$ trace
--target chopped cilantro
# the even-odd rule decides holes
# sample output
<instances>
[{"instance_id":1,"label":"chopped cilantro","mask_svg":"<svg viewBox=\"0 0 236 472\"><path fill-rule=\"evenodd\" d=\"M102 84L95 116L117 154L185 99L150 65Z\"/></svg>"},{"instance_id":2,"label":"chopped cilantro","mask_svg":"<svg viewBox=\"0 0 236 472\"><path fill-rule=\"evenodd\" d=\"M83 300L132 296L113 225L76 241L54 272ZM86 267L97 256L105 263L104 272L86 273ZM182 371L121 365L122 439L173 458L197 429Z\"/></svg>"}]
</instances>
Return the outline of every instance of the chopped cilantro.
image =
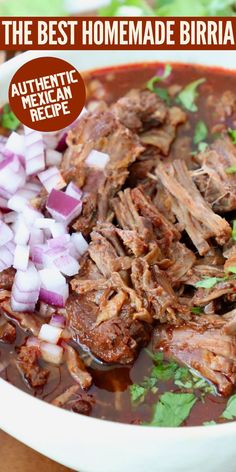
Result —
<instances>
[{"instance_id":1,"label":"chopped cilantro","mask_svg":"<svg viewBox=\"0 0 236 472\"><path fill-rule=\"evenodd\" d=\"M204 152L208 146L208 143L204 142L200 142L198 145L198 151L200 152Z\"/></svg>"},{"instance_id":2,"label":"chopped cilantro","mask_svg":"<svg viewBox=\"0 0 236 472\"><path fill-rule=\"evenodd\" d=\"M197 400L194 394L188 393L177 393L167 392L160 396L159 400L155 406L154 411L154 415L152 420L149 424L152 426L171 427L176 427L182 424L184 420L188 417L192 408Z\"/></svg>"},{"instance_id":3,"label":"chopped cilantro","mask_svg":"<svg viewBox=\"0 0 236 472\"><path fill-rule=\"evenodd\" d=\"M216 425L217 423L213 420L209 421L207 421L203 422L203 425L206 426Z\"/></svg>"},{"instance_id":4,"label":"chopped cilantro","mask_svg":"<svg viewBox=\"0 0 236 472\"><path fill-rule=\"evenodd\" d=\"M146 86L149 90L157 95L164 101L168 103L170 99L169 97L168 90L164 88L154 86L158 83L163 81L171 74L172 68L169 64L166 64L164 70L163 74L160 76L155 76L150 79L147 83Z\"/></svg>"},{"instance_id":5,"label":"chopped cilantro","mask_svg":"<svg viewBox=\"0 0 236 472\"><path fill-rule=\"evenodd\" d=\"M236 240L236 220L233 221L232 236L232 238L235 242Z\"/></svg>"},{"instance_id":6,"label":"chopped cilantro","mask_svg":"<svg viewBox=\"0 0 236 472\"><path fill-rule=\"evenodd\" d=\"M198 306L197 307L193 307L191 308L191 312L195 314L201 314L203 312L203 308Z\"/></svg>"},{"instance_id":7,"label":"chopped cilantro","mask_svg":"<svg viewBox=\"0 0 236 472\"><path fill-rule=\"evenodd\" d=\"M137 401L142 401L143 398L144 400L145 392L145 387L142 386L137 384L134 384L130 386L130 390L131 398L132 403L139 402Z\"/></svg>"},{"instance_id":8,"label":"chopped cilantro","mask_svg":"<svg viewBox=\"0 0 236 472\"><path fill-rule=\"evenodd\" d=\"M228 174L232 174L236 173L236 165L232 165L234 166L227 167L225 170L226 173Z\"/></svg>"},{"instance_id":9,"label":"chopped cilantro","mask_svg":"<svg viewBox=\"0 0 236 472\"><path fill-rule=\"evenodd\" d=\"M197 112L198 108L195 102L198 96L198 92L197 90L198 86L205 82L205 78L202 78L192 82L183 88L177 97L177 102L181 104L185 109L192 112Z\"/></svg>"},{"instance_id":10,"label":"chopped cilantro","mask_svg":"<svg viewBox=\"0 0 236 472\"><path fill-rule=\"evenodd\" d=\"M17 129L20 123L20 122L13 112L10 109L9 105L8 104L3 107L3 111L1 117L1 123L2 127L10 130L13 131Z\"/></svg>"},{"instance_id":11,"label":"chopped cilantro","mask_svg":"<svg viewBox=\"0 0 236 472\"><path fill-rule=\"evenodd\" d=\"M198 281L195 285L196 288L203 288L208 289L212 288L219 282L221 282L225 280L225 277L207 277L202 280Z\"/></svg>"},{"instance_id":12,"label":"chopped cilantro","mask_svg":"<svg viewBox=\"0 0 236 472\"><path fill-rule=\"evenodd\" d=\"M193 140L194 144L199 144L204 141L207 137L208 131L206 124L205 125L204 121L201 120L197 122L194 133L194 137ZM205 142L204 144L206 144Z\"/></svg>"},{"instance_id":13,"label":"chopped cilantro","mask_svg":"<svg viewBox=\"0 0 236 472\"><path fill-rule=\"evenodd\" d=\"M236 274L236 267L234 266L230 266L232 267L228 267L226 268L226 272L230 272L234 274Z\"/></svg>"},{"instance_id":14,"label":"chopped cilantro","mask_svg":"<svg viewBox=\"0 0 236 472\"><path fill-rule=\"evenodd\" d=\"M234 145L235 143L236 145L236 130L232 129L228 129L228 134L230 137Z\"/></svg>"},{"instance_id":15,"label":"chopped cilantro","mask_svg":"<svg viewBox=\"0 0 236 472\"><path fill-rule=\"evenodd\" d=\"M223 413L222 416L224 418L228 420L231 420L235 418L236 416L236 394L235 394L229 398L226 408Z\"/></svg>"}]
</instances>

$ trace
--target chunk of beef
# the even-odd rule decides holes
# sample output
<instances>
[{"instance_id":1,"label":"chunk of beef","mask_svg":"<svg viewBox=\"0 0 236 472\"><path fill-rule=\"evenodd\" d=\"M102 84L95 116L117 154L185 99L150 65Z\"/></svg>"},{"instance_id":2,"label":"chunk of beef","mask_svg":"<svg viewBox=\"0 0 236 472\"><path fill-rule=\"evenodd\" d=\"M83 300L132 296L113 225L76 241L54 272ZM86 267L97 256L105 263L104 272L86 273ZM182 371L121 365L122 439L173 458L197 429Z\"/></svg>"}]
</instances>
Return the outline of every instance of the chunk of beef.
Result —
<instances>
[{"instance_id":1,"label":"chunk of beef","mask_svg":"<svg viewBox=\"0 0 236 472\"><path fill-rule=\"evenodd\" d=\"M217 242L222 245L229 240L231 233L231 228L227 221L214 213L205 201L192 180L186 165L183 161L177 160L170 164L166 164L160 163L156 170L156 174L170 194L172 202L172 210L178 220L183 231L184 228L198 250L199 254L203 255L209 251L210 247L208 241L210 237L215 237Z\"/></svg>"},{"instance_id":2,"label":"chunk of beef","mask_svg":"<svg viewBox=\"0 0 236 472\"><path fill-rule=\"evenodd\" d=\"M90 415L92 408L95 403L94 397L84 392L79 391L79 385L73 385L64 392L51 401L52 404L59 407L74 411L74 412L85 415Z\"/></svg>"},{"instance_id":3,"label":"chunk of beef","mask_svg":"<svg viewBox=\"0 0 236 472\"><path fill-rule=\"evenodd\" d=\"M213 115L213 119L214 123L220 123L224 124L227 129L228 125L227 121L230 117L234 117L236 113L236 95L231 91L227 90L220 96L210 95L207 101L207 105L210 109L211 113L211 117ZM213 113L212 112L213 109Z\"/></svg>"},{"instance_id":4,"label":"chunk of beef","mask_svg":"<svg viewBox=\"0 0 236 472\"><path fill-rule=\"evenodd\" d=\"M40 354L38 348L26 346L22 346L17 357L17 364L20 370L29 384L32 388L44 386L47 382L48 377L49 375L49 371L40 367L39 362L39 358Z\"/></svg>"},{"instance_id":5,"label":"chunk of beef","mask_svg":"<svg viewBox=\"0 0 236 472\"><path fill-rule=\"evenodd\" d=\"M158 320L163 323L167 321L175 325L181 324L185 320L190 319L191 315L189 307L181 303L176 296L166 275L165 272L160 270L157 265L150 267L148 265L143 259L135 259L132 266L131 278L135 289L140 298L146 301L145 308L153 314L153 318Z\"/></svg>"},{"instance_id":6,"label":"chunk of beef","mask_svg":"<svg viewBox=\"0 0 236 472\"><path fill-rule=\"evenodd\" d=\"M8 301L4 301L0 303L0 313L3 313L7 317L17 321L23 330L28 331L29 331L35 336L37 336L40 330L40 328L42 324L42 319L40 320L38 316L31 313L17 312L12 311L9 300Z\"/></svg>"},{"instance_id":7,"label":"chunk of beef","mask_svg":"<svg viewBox=\"0 0 236 472\"><path fill-rule=\"evenodd\" d=\"M185 123L187 117L184 111L177 107L173 107L168 109L167 117L166 120L162 126L157 128L153 128L141 134L140 139L141 137L141 142L145 145L150 145L155 147L159 149L161 153L165 156L169 155L170 148L176 136L177 131L177 127L181 124Z\"/></svg>"},{"instance_id":8,"label":"chunk of beef","mask_svg":"<svg viewBox=\"0 0 236 472\"><path fill-rule=\"evenodd\" d=\"M15 269L11 268L4 270L1 272L0 273L0 289L7 290L11 290L13 283L15 275Z\"/></svg>"},{"instance_id":9,"label":"chunk of beef","mask_svg":"<svg viewBox=\"0 0 236 472\"><path fill-rule=\"evenodd\" d=\"M90 349L93 354L104 362L126 364L132 363L136 357L141 346L147 344L150 334L150 329L138 320L133 320L129 313L130 306L123 306L123 313L118 317L116 313L112 318L97 324L97 318L99 311L99 306L85 295L78 295L72 294L69 298L66 305L67 316L69 324L73 331L77 340L83 345ZM94 292L94 299L98 298L98 294Z\"/></svg>"},{"instance_id":10,"label":"chunk of beef","mask_svg":"<svg viewBox=\"0 0 236 472\"><path fill-rule=\"evenodd\" d=\"M223 213L234 210L236 209L236 174L227 174L226 169L232 166L236 167L236 148L228 138L216 140L206 151L205 151L197 156L197 158L202 167L193 172L193 178L204 198L212 207L215 212Z\"/></svg>"},{"instance_id":11,"label":"chunk of beef","mask_svg":"<svg viewBox=\"0 0 236 472\"><path fill-rule=\"evenodd\" d=\"M157 328L155 335L155 348L163 348L167 355L189 366L197 371L208 380L216 385L221 394L227 396L232 393L236 380L236 336L231 336L225 333L223 329L224 322L219 315L208 316L202 315L196 323L191 323L183 327L171 329L167 327Z\"/></svg>"},{"instance_id":12,"label":"chunk of beef","mask_svg":"<svg viewBox=\"0 0 236 472\"><path fill-rule=\"evenodd\" d=\"M123 123L127 128L138 133L144 130L156 127L163 123L167 114L167 108L163 101L154 93L153 93L148 90L133 89L120 99L112 106L112 110L122 124Z\"/></svg>"}]
</instances>

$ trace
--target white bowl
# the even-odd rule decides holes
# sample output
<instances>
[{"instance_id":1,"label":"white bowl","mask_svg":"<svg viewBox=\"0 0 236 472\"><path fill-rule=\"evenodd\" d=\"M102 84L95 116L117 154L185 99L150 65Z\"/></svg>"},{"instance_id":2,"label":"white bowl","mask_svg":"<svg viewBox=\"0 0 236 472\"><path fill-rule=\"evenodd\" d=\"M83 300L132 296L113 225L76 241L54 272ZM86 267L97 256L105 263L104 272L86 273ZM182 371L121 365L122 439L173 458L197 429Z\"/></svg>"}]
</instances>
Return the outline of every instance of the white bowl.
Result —
<instances>
[{"instance_id":1,"label":"white bowl","mask_svg":"<svg viewBox=\"0 0 236 472\"><path fill-rule=\"evenodd\" d=\"M0 378L0 428L34 449L59 462L80 472L142 472L207 472L235 472L236 454L236 422L220 425L205 427L171 428L158 428L119 424L83 416L60 409L35 398L19 390ZM1 86L0 91L0 103L6 102L8 85L12 75L21 64L40 55L60 56L72 63L81 71L118 64L153 61L170 61L222 66L231 69L235 68L235 52L217 51L210 52L202 51L111 51L63 51L57 52L36 51L24 53L0 67Z\"/></svg>"}]
</instances>

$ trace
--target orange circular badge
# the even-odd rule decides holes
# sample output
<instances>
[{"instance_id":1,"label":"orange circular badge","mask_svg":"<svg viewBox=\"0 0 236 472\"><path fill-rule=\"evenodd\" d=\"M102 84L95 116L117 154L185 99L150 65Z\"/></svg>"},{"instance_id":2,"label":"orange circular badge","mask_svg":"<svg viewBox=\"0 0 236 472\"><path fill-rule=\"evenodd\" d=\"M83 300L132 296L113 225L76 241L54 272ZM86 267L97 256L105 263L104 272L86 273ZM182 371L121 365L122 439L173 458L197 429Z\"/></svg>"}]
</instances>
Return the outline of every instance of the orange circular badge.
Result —
<instances>
[{"instance_id":1,"label":"orange circular badge","mask_svg":"<svg viewBox=\"0 0 236 472\"><path fill-rule=\"evenodd\" d=\"M11 108L19 120L28 127L38 131L56 131L64 128L70 125L79 115L85 104L86 97L85 84L79 72L70 64L64 60L53 57L42 57L30 61L25 64L16 72L11 81L9 88L9 101Z\"/></svg>"}]
</instances>

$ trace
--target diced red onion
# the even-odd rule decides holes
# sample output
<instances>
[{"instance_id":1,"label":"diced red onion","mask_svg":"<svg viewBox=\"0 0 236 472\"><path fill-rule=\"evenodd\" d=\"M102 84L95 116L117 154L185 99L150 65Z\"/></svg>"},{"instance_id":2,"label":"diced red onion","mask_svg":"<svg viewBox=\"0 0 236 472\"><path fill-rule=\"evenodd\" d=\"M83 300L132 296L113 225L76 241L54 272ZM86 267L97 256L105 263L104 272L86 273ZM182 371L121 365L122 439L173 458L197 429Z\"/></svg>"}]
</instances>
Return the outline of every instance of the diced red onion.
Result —
<instances>
[{"instance_id":1,"label":"diced red onion","mask_svg":"<svg viewBox=\"0 0 236 472\"><path fill-rule=\"evenodd\" d=\"M79 264L76 259L75 259L70 255L63 249L60 247L57 248L49 249L43 253L43 263L45 267L54 267L67 276L72 276L78 273L79 269Z\"/></svg>"},{"instance_id":2,"label":"diced red onion","mask_svg":"<svg viewBox=\"0 0 236 472\"><path fill-rule=\"evenodd\" d=\"M10 211L8 212L3 215L3 219L6 224L16 223L14 222L16 222L18 218L18 214L14 211Z\"/></svg>"},{"instance_id":3,"label":"diced red onion","mask_svg":"<svg viewBox=\"0 0 236 472\"><path fill-rule=\"evenodd\" d=\"M7 137L2 135L0 135L0 153L2 153L5 147L7 141Z\"/></svg>"},{"instance_id":4,"label":"diced red onion","mask_svg":"<svg viewBox=\"0 0 236 472\"><path fill-rule=\"evenodd\" d=\"M67 138L68 132L62 132L62 134L60 135L56 149L56 151L59 151L57 152L63 153L67 148L67 144L66 140Z\"/></svg>"},{"instance_id":5,"label":"diced red onion","mask_svg":"<svg viewBox=\"0 0 236 472\"><path fill-rule=\"evenodd\" d=\"M8 245L7 245L0 247L0 272L11 267L13 263L14 257L14 255L11 250L9 246L9 242Z\"/></svg>"},{"instance_id":6,"label":"diced red onion","mask_svg":"<svg viewBox=\"0 0 236 472\"><path fill-rule=\"evenodd\" d=\"M44 243L44 234L43 230L36 228L32 227L30 230L30 233L29 244L32 251L33 246L39 244L39 245Z\"/></svg>"},{"instance_id":7,"label":"diced red onion","mask_svg":"<svg viewBox=\"0 0 236 472\"><path fill-rule=\"evenodd\" d=\"M71 237L71 241L79 255L81 256L86 252L88 248L88 244L84 237L83 237L82 233L76 232L77 233L72 233Z\"/></svg>"},{"instance_id":8,"label":"diced red onion","mask_svg":"<svg viewBox=\"0 0 236 472\"><path fill-rule=\"evenodd\" d=\"M13 295L11 295L11 307L13 311L20 312L34 312L35 310L35 305L33 302L32 304L28 303L24 303L18 302L14 299Z\"/></svg>"},{"instance_id":9,"label":"diced red onion","mask_svg":"<svg viewBox=\"0 0 236 472\"><path fill-rule=\"evenodd\" d=\"M60 172L57 167L54 166L38 174L38 177L41 182L47 191L49 194L53 188L58 189L62 189L66 184Z\"/></svg>"},{"instance_id":10,"label":"diced red onion","mask_svg":"<svg viewBox=\"0 0 236 472\"><path fill-rule=\"evenodd\" d=\"M29 228L28 228L23 219L21 219L16 222L15 231L14 242L18 245L27 245L28 241L29 243L30 233Z\"/></svg>"},{"instance_id":11,"label":"diced red onion","mask_svg":"<svg viewBox=\"0 0 236 472\"><path fill-rule=\"evenodd\" d=\"M59 167L61 163L62 159L62 154L63 153L59 152L59 148L58 150L50 149L46 149L46 165L49 166L57 166Z\"/></svg>"},{"instance_id":12,"label":"diced red onion","mask_svg":"<svg viewBox=\"0 0 236 472\"><path fill-rule=\"evenodd\" d=\"M13 157L8 157L3 160L0 164L0 196L4 198L8 199L15 194L17 190L25 184L25 172L17 156L11 156Z\"/></svg>"},{"instance_id":13,"label":"diced red onion","mask_svg":"<svg viewBox=\"0 0 236 472\"><path fill-rule=\"evenodd\" d=\"M37 337L31 336L27 338L26 345L29 347L34 347L40 349L41 342L40 341Z\"/></svg>"},{"instance_id":14,"label":"diced red onion","mask_svg":"<svg viewBox=\"0 0 236 472\"><path fill-rule=\"evenodd\" d=\"M44 269L39 271L39 273L41 280L40 299L46 303L63 308L68 297L69 293L69 289L65 279L59 271L55 269Z\"/></svg>"},{"instance_id":15,"label":"diced red onion","mask_svg":"<svg viewBox=\"0 0 236 472\"><path fill-rule=\"evenodd\" d=\"M17 191L16 194L11 197L8 201L8 208L14 211L18 212L22 212L27 204L28 202L28 200L24 197L21 195L17 194Z\"/></svg>"},{"instance_id":16,"label":"diced red onion","mask_svg":"<svg viewBox=\"0 0 236 472\"><path fill-rule=\"evenodd\" d=\"M29 246L20 245L16 245L14 257L13 266L16 269L18 269L22 271L26 271L28 266L29 256Z\"/></svg>"},{"instance_id":17,"label":"diced red onion","mask_svg":"<svg viewBox=\"0 0 236 472\"><path fill-rule=\"evenodd\" d=\"M54 238L48 240L47 243L49 247L49 248L53 249L54 248L66 248L70 241L70 235L68 234L64 234L58 237Z\"/></svg>"},{"instance_id":18,"label":"diced red onion","mask_svg":"<svg viewBox=\"0 0 236 472\"><path fill-rule=\"evenodd\" d=\"M66 226L62 223L58 222L55 222L50 228L53 238L56 238L61 236L65 234L67 234L67 230Z\"/></svg>"},{"instance_id":19,"label":"diced red onion","mask_svg":"<svg viewBox=\"0 0 236 472\"><path fill-rule=\"evenodd\" d=\"M3 209L7 209L8 207L8 200L1 197L0 198L0 208Z\"/></svg>"},{"instance_id":20,"label":"diced red onion","mask_svg":"<svg viewBox=\"0 0 236 472\"><path fill-rule=\"evenodd\" d=\"M13 233L9 226L6 224L1 220L0 221L0 246L2 246L4 245L13 239Z\"/></svg>"},{"instance_id":21,"label":"diced red onion","mask_svg":"<svg viewBox=\"0 0 236 472\"><path fill-rule=\"evenodd\" d=\"M61 315L55 314L51 317L50 323L49 324L56 327L60 328L64 328L65 326L65 317Z\"/></svg>"},{"instance_id":22,"label":"diced red onion","mask_svg":"<svg viewBox=\"0 0 236 472\"><path fill-rule=\"evenodd\" d=\"M74 198L79 200L80 201L82 197L82 191L72 182L70 182L67 187L65 193L70 196Z\"/></svg>"},{"instance_id":23,"label":"diced red onion","mask_svg":"<svg viewBox=\"0 0 236 472\"><path fill-rule=\"evenodd\" d=\"M52 344L57 344L60 338L62 333L62 329L48 324L43 324L41 327L40 331L38 336L41 341L45 341Z\"/></svg>"},{"instance_id":24,"label":"diced red onion","mask_svg":"<svg viewBox=\"0 0 236 472\"><path fill-rule=\"evenodd\" d=\"M40 229L50 229L51 227L55 222L55 220L51 218L42 218L44 217L36 219L34 223L34 227Z\"/></svg>"},{"instance_id":25,"label":"diced red onion","mask_svg":"<svg viewBox=\"0 0 236 472\"><path fill-rule=\"evenodd\" d=\"M63 357L63 349L62 347L57 345L44 342L42 342L40 347L41 351L42 357L44 361L58 365L62 363Z\"/></svg>"},{"instance_id":26,"label":"diced red onion","mask_svg":"<svg viewBox=\"0 0 236 472\"><path fill-rule=\"evenodd\" d=\"M50 194L48 198L46 207L50 214L58 221L62 222L67 225L81 213L82 207L82 202L74 198L67 195L63 192L55 189L53 189Z\"/></svg>"},{"instance_id":27,"label":"diced red onion","mask_svg":"<svg viewBox=\"0 0 236 472\"><path fill-rule=\"evenodd\" d=\"M26 271L17 270L14 280L12 291L12 297L15 302L23 304L28 304L30 308L37 303L39 297L40 285L40 278L37 271L32 263L30 263Z\"/></svg>"},{"instance_id":28,"label":"diced red onion","mask_svg":"<svg viewBox=\"0 0 236 472\"><path fill-rule=\"evenodd\" d=\"M43 218L43 214L31 206L29 205L27 205L24 209L22 213L24 218L26 222L29 226L33 226L33 225L36 219Z\"/></svg>"},{"instance_id":29,"label":"diced red onion","mask_svg":"<svg viewBox=\"0 0 236 472\"><path fill-rule=\"evenodd\" d=\"M35 174L45 169L45 163L44 146L42 134L39 132L26 127L24 127L25 133L25 160L26 174L29 175Z\"/></svg>"},{"instance_id":30,"label":"diced red onion","mask_svg":"<svg viewBox=\"0 0 236 472\"><path fill-rule=\"evenodd\" d=\"M44 132L42 133L43 137L43 140L47 150L53 150L56 148L58 141L59 136L59 132ZM55 165L53 164L48 164L51 165Z\"/></svg>"},{"instance_id":31,"label":"diced red onion","mask_svg":"<svg viewBox=\"0 0 236 472\"><path fill-rule=\"evenodd\" d=\"M20 157L21 161L22 162L23 162L23 158L25 154L25 143L24 136L19 134L13 131L7 140L3 153L4 151L5 156L9 157L10 156L16 155Z\"/></svg>"},{"instance_id":32,"label":"diced red onion","mask_svg":"<svg viewBox=\"0 0 236 472\"><path fill-rule=\"evenodd\" d=\"M85 161L86 165L90 167L95 167L95 168L103 170L106 166L109 161L109 155L96 150L92 150L87 157Z\"/></svg>"},{"instance_id":33,"label":"diced red onion","mask_svg":"<svg viewBox=\"0 0 236 472\"><path fill-rule=\"evenodd\" d=\"M45 244L34 244L36 245L32 246L30 251L31 255L32 262L38 267L36 268L42 268L43 266L43 254L47 247Z\"/></svg>"}]
</instances>

